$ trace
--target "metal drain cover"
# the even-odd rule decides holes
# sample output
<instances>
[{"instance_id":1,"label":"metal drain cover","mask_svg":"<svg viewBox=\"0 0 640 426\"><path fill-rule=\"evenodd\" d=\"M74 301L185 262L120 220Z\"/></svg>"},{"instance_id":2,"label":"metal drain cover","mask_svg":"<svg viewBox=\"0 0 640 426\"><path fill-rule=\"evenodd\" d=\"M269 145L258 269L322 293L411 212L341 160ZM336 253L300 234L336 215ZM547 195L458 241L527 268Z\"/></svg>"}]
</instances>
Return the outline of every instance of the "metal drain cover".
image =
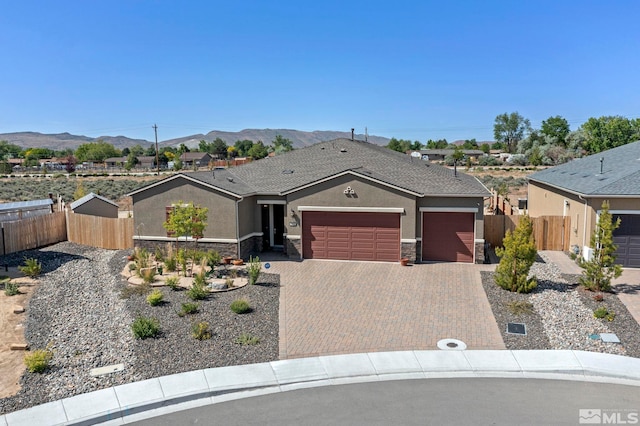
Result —
<instances>
[{"instance_id":1,"label":"metal drain cover","mask_svg":"<svg viewBox=\"0 0 640 426\"><path fill-rule=\"evenodd\" d=\"M465 343L459 340L455 339L443 339L437 342L437 347L442 350L449 350L447 351L456 350L466 350L467 346Z\"/></svg>"},{"instance_id":2,"label":"metal drain cover","mask_svg":"<svg viewBox=\"0 0 640 426\"><path fill-rule=\"evenodd\" d=\"M507 326L507 333L511 334L526 335L526 328L525 324L519 323L508 323Z\"/></svg>"}]
</instances>

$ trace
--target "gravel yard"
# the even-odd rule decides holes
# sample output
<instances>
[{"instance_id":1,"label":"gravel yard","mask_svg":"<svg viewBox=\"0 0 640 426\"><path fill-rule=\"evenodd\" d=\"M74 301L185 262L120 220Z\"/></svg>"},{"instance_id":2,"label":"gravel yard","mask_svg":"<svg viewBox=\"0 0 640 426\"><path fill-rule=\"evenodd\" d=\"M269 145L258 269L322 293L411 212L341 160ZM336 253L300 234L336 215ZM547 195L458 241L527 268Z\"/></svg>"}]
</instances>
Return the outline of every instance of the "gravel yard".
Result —
<instances>
[{"instance_id":1,"label":"gravel yard","mask_svg":"<svg viewBox=\"0 0 640 426\"><path fill-rule=\"evenodd\" d=\"M22 388L16 395L0 400L0 413L9 412L50 401L112 386L174 373L205 368L278 360L278 328L279 276L271 274L262 274L257 284L229 292L212 294L207 300L199 301L199 313L182 317L177 316L183 302L190 302L185 291L173 291L163 286L164 304L154 307L148 305L143 294L122 298L122 289L128 285L120 275L126 263L127 251L111 251L87 247L65 242L41 249L7 255L9 266L22 264L25 258L36 258L42 263L43 272L28 307L25 334L30 347L34 349L49 347L55 352L51 368L46 374L24 373L21 382ZM135 340L129 326L137 315L152 316L160 320L161 334L157 339ZM191 336L191 324L197 321L209 322L212 333L212 339L199 341ZM124 371L97 377L89 376L90 369L120 363L125 365ZM230 303L237 298L247 299L254 310L249 314L237 315L229 309ZM246 346L234 343L239 333L248 333L261 339L258 345Z\"/></svg>"},{"instance_id":2,"label":"gravel yard","mask_svg":"<svg viewBox=\"0 0 640 426\"><path fill-rule=\"evenodd\" d=\"M540 255L529 273L538 277L538 286L531 294L519 294L504 290L496 285L491 272L482 272L482 282L507 349L565 349L582 350L640 357L640 327L615 294L604 294L604 301L598 302L593 299L594 294L577 286L578 276L561 274L556 266ZM616 313L615 319L610 322L605 319L598 319L593 316L593 311L603 305ZM600 340L590 339L590 334L615 333L622 343L604 343ZM526 325L527 336L507 333L507 322L522 323ZM510 308L515 301L528 302L532 307L531 313L515 314Z\"/></svg>"}]
</instances>

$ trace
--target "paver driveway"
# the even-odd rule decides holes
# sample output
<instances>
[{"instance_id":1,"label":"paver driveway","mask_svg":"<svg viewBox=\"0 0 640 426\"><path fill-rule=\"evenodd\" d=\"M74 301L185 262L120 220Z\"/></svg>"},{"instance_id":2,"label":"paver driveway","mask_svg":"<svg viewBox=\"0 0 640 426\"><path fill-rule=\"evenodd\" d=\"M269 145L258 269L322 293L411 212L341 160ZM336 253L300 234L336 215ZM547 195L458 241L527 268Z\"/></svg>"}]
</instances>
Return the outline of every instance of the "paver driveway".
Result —
<instances>
[{"instance_id":1,"label":"paver driveway","mask_svg":"<svg viewBox=\"0 0 640 426\"><path fill-rule=\"evenodd\" d=\"M280 359L347 353L418 349L436 349L439 339L452 338L462 340L471 349L506 349L480 281L480 271L488 266L450 263L412 265L408 267L387 263L306 260L302 262L274 262L271 272L281 274L280 313Z\"/></svg>"}]
</instances>

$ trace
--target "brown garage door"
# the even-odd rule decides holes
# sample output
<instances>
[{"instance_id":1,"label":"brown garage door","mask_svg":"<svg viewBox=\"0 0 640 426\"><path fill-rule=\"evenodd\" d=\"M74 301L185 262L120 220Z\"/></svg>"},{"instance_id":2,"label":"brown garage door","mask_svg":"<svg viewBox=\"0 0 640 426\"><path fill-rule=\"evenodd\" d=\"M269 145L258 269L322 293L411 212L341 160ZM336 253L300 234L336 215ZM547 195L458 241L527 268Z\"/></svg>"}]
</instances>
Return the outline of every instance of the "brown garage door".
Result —
<instances>
[{"instance_id":1,"label":"brown garage door","mask_svg":"<svg viewBox=\"0 0 640 426\"><path fill-rule=\"evenodd\" d=\"M377 261L398 261L400 256L400 215L396 213L323 212L303 212L303 258Z\"/></svg>"},{"instance_id":2,"label":"brown garage door","mask_svg":"<svg viewBox=\"0 0 640 426\"><path fill-rule=\"evenodd\" d=\"M429 261L473 262L474 240L474 213L452 212L423 212L423 219L422 248L422 260Z\"/></svg>"},{"instance_id":3,"label":"brown garage door","mask_svg":"<svg viewBox=\"0 0 640 426\"><path fill-rule=\"evenodd\" d=\"M622 214L613 214L614 221L620 218L621 222L620 227L614 231L613 236L614 243L618 246L616 253L617 257L615 262L625 267L629 267L640 268L640 215Z\"/></svg>"}]
</instances>

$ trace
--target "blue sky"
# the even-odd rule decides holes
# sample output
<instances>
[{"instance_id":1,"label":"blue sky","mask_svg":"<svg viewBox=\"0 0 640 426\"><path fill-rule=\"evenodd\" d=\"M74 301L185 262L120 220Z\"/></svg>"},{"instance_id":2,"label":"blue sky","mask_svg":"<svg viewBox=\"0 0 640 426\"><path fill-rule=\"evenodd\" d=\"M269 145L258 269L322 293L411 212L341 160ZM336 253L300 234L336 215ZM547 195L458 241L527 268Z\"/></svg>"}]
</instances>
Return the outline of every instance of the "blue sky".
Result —
<instances>
[{"instance_id":1,"label":"blue sky","mask_svg":"<svg viewBox=\"0 0 640 426\"><path fill-rule=\"evenodd\" d=\"M157 123L160 140L217 130L238 131L247 128L285 128L303 130L369 130L369 134L423 141L436 138L492 140L494 118L500 113L518 111L536 126L551 115L567 117L573 130L591 116L616 115L640 118L640 2L634 1L393 1L194 1L95 0L48 2L2 0L0 19L0 133L31 130L46 133L68 132L90 136L119 135L153 140L152 124Z\"/></svg>"}]
</instances>

